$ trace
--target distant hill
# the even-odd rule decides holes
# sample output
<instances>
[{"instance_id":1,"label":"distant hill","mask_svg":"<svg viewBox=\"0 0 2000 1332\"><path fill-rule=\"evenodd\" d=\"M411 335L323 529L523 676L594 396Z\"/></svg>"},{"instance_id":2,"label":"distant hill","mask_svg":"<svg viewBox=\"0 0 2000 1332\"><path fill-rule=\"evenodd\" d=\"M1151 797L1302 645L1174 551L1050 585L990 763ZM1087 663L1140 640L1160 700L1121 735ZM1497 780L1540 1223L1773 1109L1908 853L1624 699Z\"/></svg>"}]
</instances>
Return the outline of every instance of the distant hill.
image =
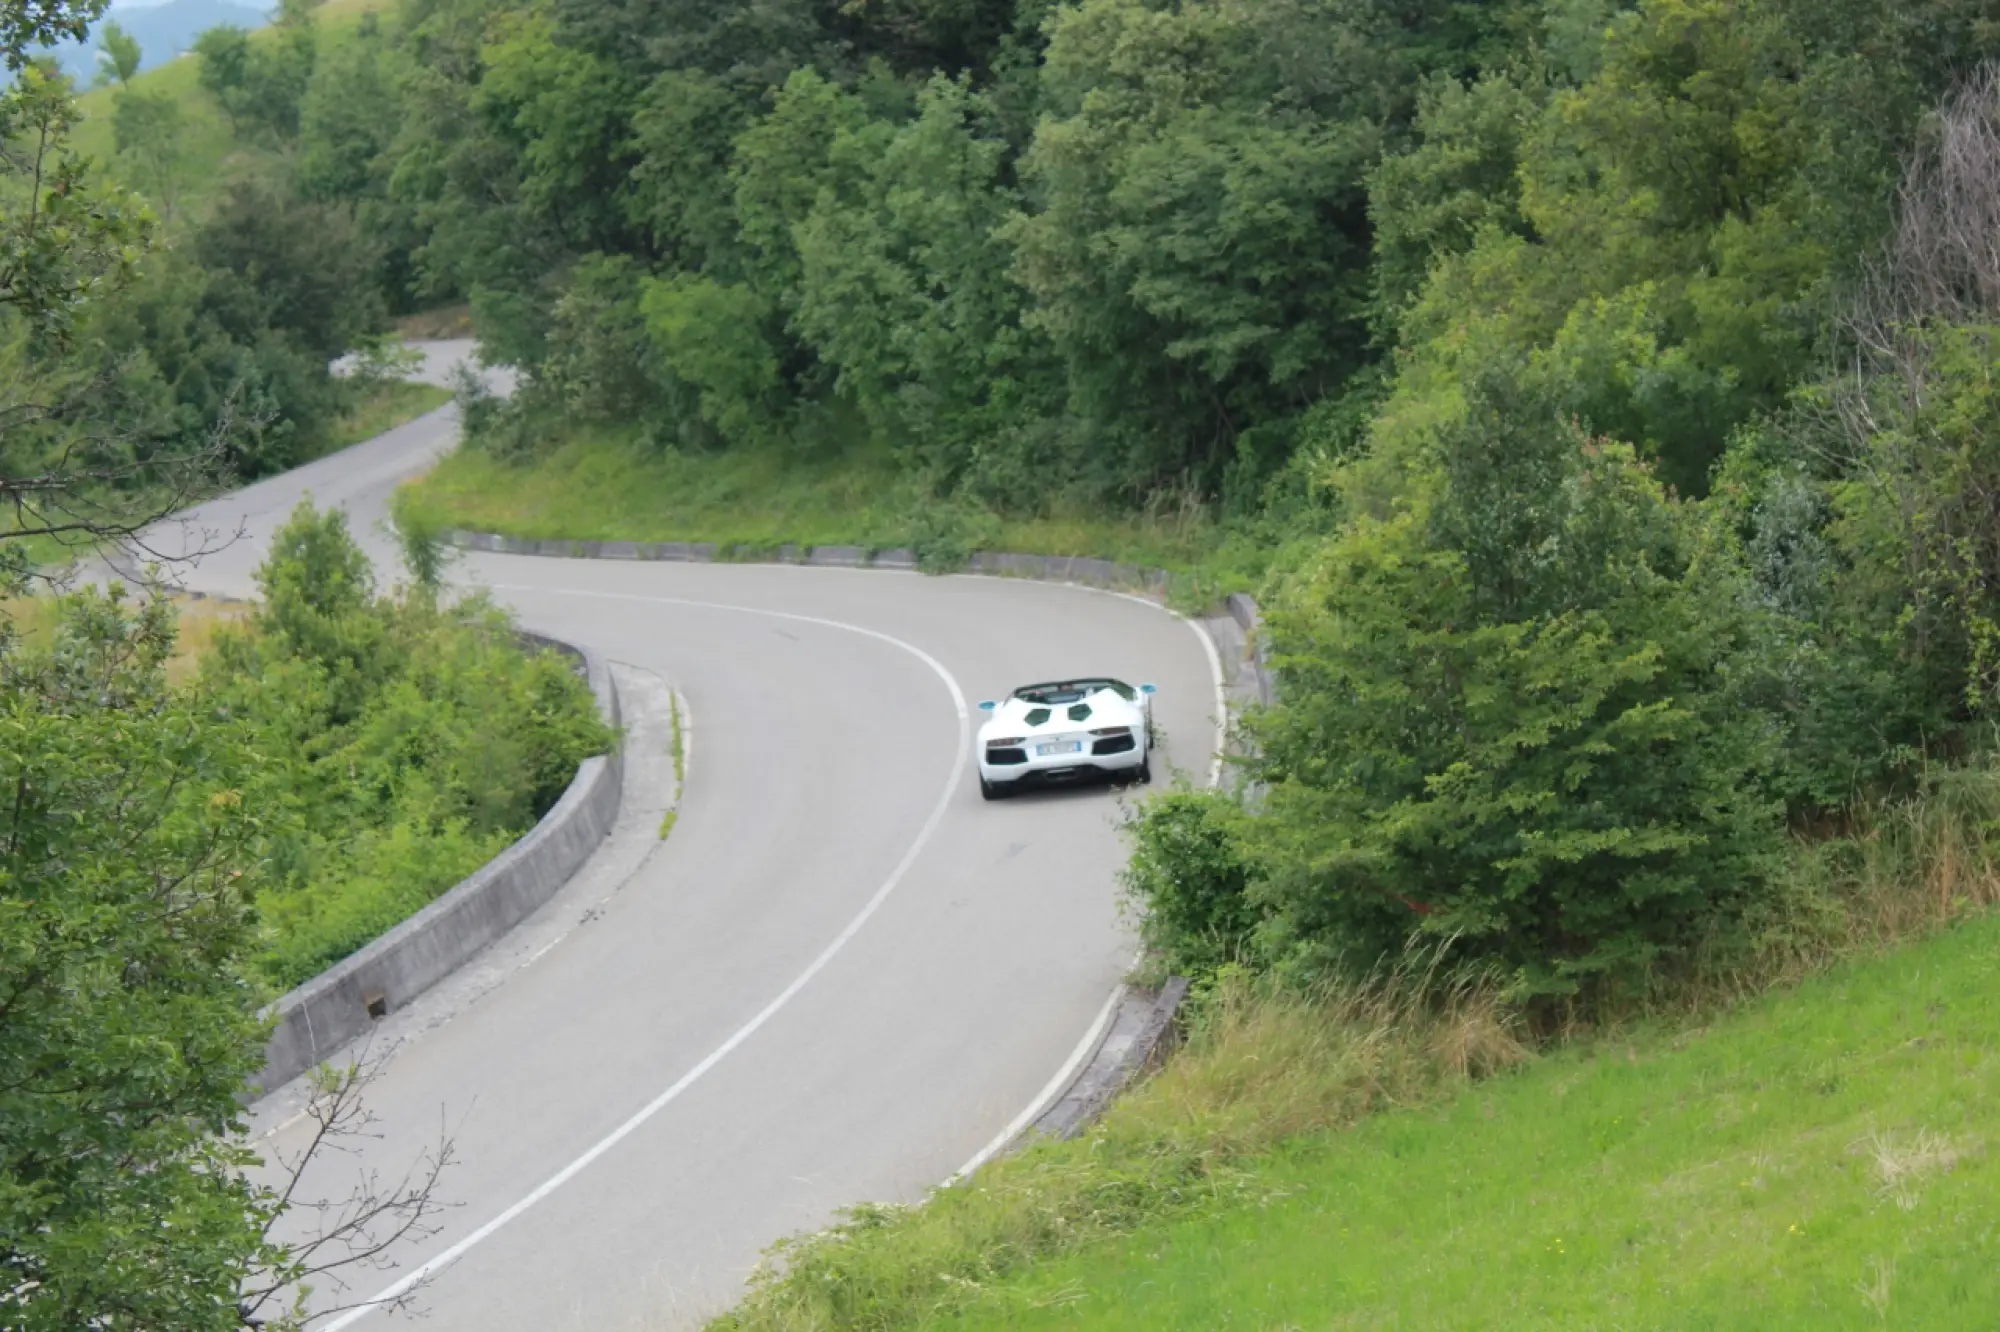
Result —
<instances>
[{"instance_id":1,"label":"distant hill","mask_svg":"<svg viewBox=\"0 0 2000 1332\"><path fill-rule=\"evenodd\" d=\"M200 32L225 24L251 29L265 26L270 18L264 10L227 0L171 0L159 5L118 5L105 18L118 23L141 44L143 70L153 69L189 49ZM89 87L98 67L95 33L86 44L65 43L54 49L62 67L74 77L80 87Z\"/></svg>"}]
</instances>

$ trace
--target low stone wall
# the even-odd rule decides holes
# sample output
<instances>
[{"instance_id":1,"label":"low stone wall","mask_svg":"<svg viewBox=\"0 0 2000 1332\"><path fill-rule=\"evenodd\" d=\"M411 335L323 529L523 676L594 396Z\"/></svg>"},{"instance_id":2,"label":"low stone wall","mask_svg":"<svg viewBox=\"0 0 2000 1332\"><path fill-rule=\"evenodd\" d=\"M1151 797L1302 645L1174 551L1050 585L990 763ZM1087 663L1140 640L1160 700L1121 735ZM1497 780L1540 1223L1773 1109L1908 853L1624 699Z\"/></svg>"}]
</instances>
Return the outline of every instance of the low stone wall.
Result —
<instances>
[{"instance_id":1,"label":"low stone wall","mask_svg":"<svg viewBox=\"0 0 2000 1332\"><path fill-rule=\"evenodd\" d=\"M268 1042L265 1066L252 1082L257 1091L270 1091L315 1066L364 1032L375 1018L401 1007L459 968L549 899L593 853L617 820L623 788L623 756L615 751L584 760L563 796L526 835L458 885L364 948L282 997L273 1007L278 1022ZM529 644L555 649L579 661L606 720L615 727L620 723L619 699L607 664L595 654L560 641L523 633Z\"/></svg>"},{"instance_id":2,"label":"low stone wall","mask_svg":"<svg viewBox=\"0 0 2000 1332\"><path fill-rule=\"evenodd\" d=\"M1267 659L1267 651L1263 636L1259 631L1261 626L1261 612L1257 602L1247 594L1233 592L1225 600L1225 609L1243 631L1247 645L1246 669L1252 680L1257 701L1268 706L1276 701L1276 679Z\"/></svg>"}]
</instances>

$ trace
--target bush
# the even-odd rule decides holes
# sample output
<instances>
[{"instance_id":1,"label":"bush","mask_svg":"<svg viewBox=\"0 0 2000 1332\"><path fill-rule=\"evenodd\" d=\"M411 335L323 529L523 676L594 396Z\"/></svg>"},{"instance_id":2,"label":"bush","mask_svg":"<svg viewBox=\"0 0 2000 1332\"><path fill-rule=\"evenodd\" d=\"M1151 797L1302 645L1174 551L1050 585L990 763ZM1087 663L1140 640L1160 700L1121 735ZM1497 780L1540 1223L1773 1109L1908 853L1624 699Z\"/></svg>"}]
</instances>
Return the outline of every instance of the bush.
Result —
<instances>
[{"instance_id":1,"label":"bush","mask_svg":"<svg viewBox=\"0 0 2000 1332\"><path fill-rule=\"evenodd\" d=\"M220 712L246 722L285 769L292 818L274 831L271 880L259 900L269 947L258 963L267 981L289 987L344 956L444 892L526 830L561 797L582 758L607 749L612 737L597 715L594 697L567 660L553 652L523 652L504 615L480 599L444 604L434 579L391 599L376 595L369 566L337 510L320 514L304 503L276 537L258 579L266 600L242 631L223 635L204 665L203 683Z\"/></svg>"},{"instance_id":2,"label":"bush","mask_svg":"<svg viewBox=\"0 0 2000 1332\"><path fill-rule=\"evenodd\" d=\"M1148 946L1172 969L1194 977L1214 972L1242 955L1258 916L1249 893L1256 872L1241 839L1242 813L1233 800L1221 793L1178 790L1149 801L1126 826L1135 850L1123 877L1126 890L1141 913L1142 934Z\"/></svg>"}]
</instances>

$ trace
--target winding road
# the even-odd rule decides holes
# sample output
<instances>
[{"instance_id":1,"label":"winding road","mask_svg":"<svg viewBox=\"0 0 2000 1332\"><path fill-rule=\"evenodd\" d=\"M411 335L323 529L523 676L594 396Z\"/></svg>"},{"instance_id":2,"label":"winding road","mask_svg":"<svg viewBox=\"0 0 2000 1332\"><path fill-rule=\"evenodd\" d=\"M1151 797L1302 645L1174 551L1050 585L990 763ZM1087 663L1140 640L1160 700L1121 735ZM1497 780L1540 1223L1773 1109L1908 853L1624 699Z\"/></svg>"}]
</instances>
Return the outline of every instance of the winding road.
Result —
<instances>
[{"instance_id":1,"label":"winding road","mask_svg":"<svg viewBox=\"0 0 2000 1332\"><path fill-rule=\"evenodd\" d=\"M967 1163L1052 1087L1120 981L1135 947L1116 895L1123 797L1103 788L982 803L969 756L976 702L1027 680L1097 672L1157 682L1166 763L1206 781L1215 750L1220 692L1213 651L1196 627L1132 597L1029 581L793 567L636 563L472 556L452 569L458 583L488 586L529 628L590 645L616 664L627 695L664 699L666 681L688 705L691 745L678 822L666 840L639 818L566 891L479 965L480 984L445 985L405 1014L368 1095L380 1136L335 1170L398 1177L447 1131L458 1160L441 1185L452 1206L436 1233L396 1254L394 1271L353 1273L350 1289L317 1292L316 1309L378 1296L433 1264L413 1303L434 1329L554 1331L690 1327L734 1301L765 1247L861 1201L915 1202ZM379 526L391 491L453 446L456 416L449 406L367 443L202 507L193 525L244 536L181 572L190 588L245 597L269 536L303 494L342 507L381 565L391 544ZM299 1087L278 1089L251 1109L267 1150L297 1146ZM642 699L630 742L658 772L665 733ZM391 1326L401 1314L363 1311L321 1325ZM467 349L434 348L432 376Z\"/></svg>"}]
</instances>

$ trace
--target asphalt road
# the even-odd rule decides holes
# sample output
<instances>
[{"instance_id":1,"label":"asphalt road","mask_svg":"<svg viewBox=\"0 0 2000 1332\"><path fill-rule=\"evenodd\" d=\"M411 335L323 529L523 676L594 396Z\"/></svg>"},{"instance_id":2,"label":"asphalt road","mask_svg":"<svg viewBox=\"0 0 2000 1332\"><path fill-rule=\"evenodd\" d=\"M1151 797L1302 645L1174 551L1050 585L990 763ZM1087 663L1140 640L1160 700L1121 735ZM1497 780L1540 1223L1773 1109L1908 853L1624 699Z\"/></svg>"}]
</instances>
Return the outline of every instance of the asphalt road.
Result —
<instances>
[{"instance_id":1,"label":"asphalt road","mask_svg":"<svg viewBox=\"0 0 2000 1332\"><path fill-rule=\"evenodd\" d=\"M1200 632L1149 604L1101 592L1014 580L781 567L645 564L476 556L455 567L457 581L487 585L531 628L589 644L611 659L671 681L689 707L693 745L678 825L592 913L494 986L396 1051L369 1092L379 1135L341 1169L395 1178L446 1130L459 1160L443 1182L452 1207L436 1234L395 1254L397 1271L359 1274L343 1297L321 1291L313 1306L370 1297L426 1262L450 1256L415 1299L430 1328L549 1331L687 1327L732 1302L765 1247L860 1201L913 1202L951 1175L1041 1094L1100 1013L1134 953L1116 891L1123 797L1103 788L982 803L969 754L977 701L1029 680L1098 672L1157 683L1165 762L1206 781L1214 750L1218 689ZM155 543L170 550L200 531L242 537L179 573L189 588L246 596L267 538L302 495L344 506L378 560L391 548L379 526L391 490L450 447L456 427L450 407L368 443L209 505ZM269 1147L297 1145L282 1092L253 1110ZM377 1312L353 1320L362 1328L401 1317Z\"/></svg>"}]
</instances>

